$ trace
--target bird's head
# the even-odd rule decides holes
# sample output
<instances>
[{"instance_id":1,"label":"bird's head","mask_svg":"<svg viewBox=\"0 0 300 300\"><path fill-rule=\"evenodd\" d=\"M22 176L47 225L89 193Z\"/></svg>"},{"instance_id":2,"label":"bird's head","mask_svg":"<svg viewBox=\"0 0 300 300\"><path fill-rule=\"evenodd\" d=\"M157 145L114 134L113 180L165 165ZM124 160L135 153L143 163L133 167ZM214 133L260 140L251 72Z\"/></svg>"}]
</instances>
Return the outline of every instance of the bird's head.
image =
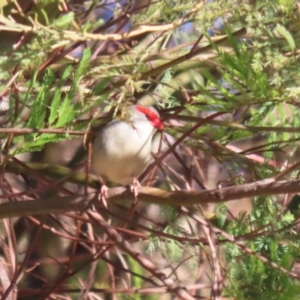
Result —
<instances>
[{"instance_id":1,"label":"bird's head","mask_svg":"<svg viewBox=\"0 0 300 300\"><path fill-rule=\"evenodd\" d=\"M160 117L158 113L154 108L149 106L135 105L133 111L133 120L138 119L148 120L153 126L155 128L159 130L163 130L164 126Z\"/></svg>"}]
</instances>

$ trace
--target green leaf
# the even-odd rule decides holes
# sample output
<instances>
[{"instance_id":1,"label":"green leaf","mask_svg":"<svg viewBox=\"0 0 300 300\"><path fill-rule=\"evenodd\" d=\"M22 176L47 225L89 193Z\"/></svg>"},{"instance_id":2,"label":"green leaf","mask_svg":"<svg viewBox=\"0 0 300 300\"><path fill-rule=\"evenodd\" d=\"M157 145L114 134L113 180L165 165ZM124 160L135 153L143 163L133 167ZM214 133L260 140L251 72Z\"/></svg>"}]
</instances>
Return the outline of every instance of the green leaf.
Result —
<instances>
[{"instance_id":1,"label":"green leaf","mask_svg":"<svg viewBox=\"0 0 300 300\"><path fill-rule=\"evenodd\" d=\"M70 12L66 14L54 21L52 25L55 26L60 27L60 28L70 24L74 19L74 13L72 12Z\"/></svg>"},{"instance_id":2,"label":"green leaf","mask_svg":"<svg viewBox=\"0 0 300 300\"><path fill-rule=\"evenodd\" d=\"M44 80L39 92L36 96L33 102L30 112L30 116L28 121L26 125L26 127L31 128L43 128L44 126L45 119L48 101L49 99L49 90L50 86L52 86L54 81L54 77L52 72L49 68L44 76Z\"/></svg>"},{"instance_id":3,"label":"green leaf","mask_svg":"<svg viewBox=\"0 0 300 300\"><path fill-rule=\"evenodd\" d=\"M19 153L26 152L39 151L43 149L45 145L51 142L57 142L61 140L65 140L66 136L65 135L51 134L43 134L41 135L31 134L26 136L26 143L19 149L18 150Z\"/></svg>"},{"instance_id":4,"label":"green leaf","mask_svg":"<svg viewBox=\"0 0 300 300\"><path fill-rule=\"evenodd\" d=\"M67 95L60 106L58 112L58 120L56 126L58 127L62 127L70 123L74 120L74 104L72 103L72 99Z\"/></svg>"},{"instance_id":5,"label":"green leaf","mask_svg":"<svg viewBox=\"0 0 300 300\"><path fill-rule=\"evenodd\" d=\"M93 89L93 93L95 94L98 94L102 92L109 82L111 82L112 77L105 77L107 78L103 78Z\"/></svg>"},{"instance_id":6,"label":"green leaf","mask_svg":"<svg viewBox=\"0 0 300 300\"><path fill-rule=\"evenodd\" d=\"M50 126L54 126L54 122L59 118L58 113L61 100L61 90L55 90L53 98L50 109L49 124Z\"/></svg>"},{"instance_id":7,"label":"green leaf","mask_svg":"<svg viewBox=\"0 0 300 300\"><path fill-rule=\"evenodd\" d=\"M64 71L62 75L61 79L64 80L68 79L71 74L71 73L73 69L73 68L72 66L68 66Z\"/></svg>"},{"instance_id":8,"label":"green leaf","mask_svg":"<svg viewBox=\"0 0 300 300\"><path fill-rule=\"evenodd\" d=\"M290 32L286 30L287 29L283 26L279 24L277 24L275 28L275 29L282 37L286 39L289 45L291 50L294 51L296 47L295 42Z\"/></svg>"},{"instance_id":9,"label":"green leaf","mask_svg":"<svg viewBox=\"0 0 300 300\"><path fill-rule=\"evenodd\" d=\"M86 69L88 68L90 60L91 54L91 50L90 48L86 48L83 52L83 55L81 59L77 70L74 78L74 82L77 83L80 79L81 76L85 75Z\"/></svg>"}]
</instances>

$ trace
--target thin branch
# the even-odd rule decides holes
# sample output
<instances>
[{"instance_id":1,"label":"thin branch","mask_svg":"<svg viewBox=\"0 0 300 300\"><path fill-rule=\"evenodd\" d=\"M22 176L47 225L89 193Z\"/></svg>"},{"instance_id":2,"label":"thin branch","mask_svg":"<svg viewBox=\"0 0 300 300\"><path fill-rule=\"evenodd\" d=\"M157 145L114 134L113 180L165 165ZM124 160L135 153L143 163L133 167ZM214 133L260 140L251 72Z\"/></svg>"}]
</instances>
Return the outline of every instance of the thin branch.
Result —
<instances>
[{"instance_id":1,"label":"thin branch","mask_svg":"<svg viewBox=\"0 0 300 300\"><path fill-rule=\"evenodd\" d=\"M300 193L300 180L294 180L276 181L272 178L241 185L202 191L191 190L187 191L174 191L172 192L150 187L138 187L138 200L142 202L174 206L191 206L198 204L218 203L240 199L248 197L253 197L275 195L290 193ZM95 193L76 197L51 197L40 200L0 203L0 219L11 217L35 215L41 215L55 213L59 214L70 211L85 211L92 203L97 198ZM117 187L108 190L108 195L109 203L124 203L124 201L134 201L133 193L124 187Z\"/></svg>"},{"instance_id":2,"label":"thin branch","mask_svg":"<svg viewBox=\"0 0 300 300\"><path fill-rule=\"evenodd\" d=\"M178 19L173 22L168 24L156 25L140 25L137 29L127 32L120 34L110 34L112 33L104 34L100 34L84 32L80 32L65 30L59 31L63 38L72 41L85 41L90 40L99 41L103 41L114 40L112 41L122 40L134 37L139 36L146 33L158 32L172 30L182 25L186 21L186 17ZM0 30L12 32L38 33L39 31L43 30L55 36L59 35L58 34L58 30L47 27L35 22L34 26L25 25L14 22L4 16L0 16L0 22L2 23L0 26ZM202 8L204 1L201 1L194 9L189 12L189 14L196 12Z\"/></svg>"},{"instance_id":3,"label":"thin branch","mask_svg":"<svg viewBox=\"0 0 300 300\"><path fill-rule=\"evenodd\" d=\"M300 128L298 127L284 127L274 126L276 127L268 126L251 126L238 123L213 119L209 119L209 121L207 118L190 116L167 114L161 114L167 119L174 119L178 121L194 122L205 121L206 121L207 124L226 127L239 130L244 130L257 133L266 132L271 132L296 133L300 133Z\"/></svg>"},{"instance_id":4,"label":"thin branch","mask_svg":"<svg viewBox=\"0 0 300 300\"><path fill-rule=\"evenodd\" d=\"M106 233L111 239L111 240L115 242L117 246L129 255L140 264L143 268L149 272L156 278L162 282L168 289L168 291L173 292L179 299L190 300L196 299L190 295L185 289L174 282L171 278L167 278L165 274L158 270L156 266L149 260L138 252L125 240L124 240L122 236L118 234L116 230L103 219L99 213L98 221L101 225L103 229Z\"/></svg>"},{"instance_id":5,"label":"thin branch","mask_svg":"<svg viewBox=\"0 0 300 300\"><path fill-rule=\"evenodd\" d=\"M47 129L28 128L0 128L0 134L4 134L13 133L16 135L24 134L37 133L43 133L71 135L85 135L86 133L86 131L77 131L62 129L51 129L45 128Z\"/></svg>"}]
</instances>

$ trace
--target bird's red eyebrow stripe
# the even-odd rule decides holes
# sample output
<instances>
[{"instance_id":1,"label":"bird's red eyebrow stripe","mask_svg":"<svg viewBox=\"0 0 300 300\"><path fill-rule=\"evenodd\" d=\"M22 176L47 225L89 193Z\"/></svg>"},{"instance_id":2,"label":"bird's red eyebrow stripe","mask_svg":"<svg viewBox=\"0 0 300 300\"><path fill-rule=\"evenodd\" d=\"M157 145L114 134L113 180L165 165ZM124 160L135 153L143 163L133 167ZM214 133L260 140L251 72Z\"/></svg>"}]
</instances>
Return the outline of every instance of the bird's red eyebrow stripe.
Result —
<instances>
[{"instance_id":1,"label":"bird's red eyebrow stripe","mask_svg":"<svg viewBox=\"0 0 300 300\"><path fill-rule=\"evenodd\" d=\"M154 112L150 109L146 107L136 105L138 106L134 107L139 111L145 114L146 115L148 115L148 119L152 122L153 126L160 130L162 130L164 127L163 123L161 121L160 117Z\"/></svg>"},{"instance_id":2,"label":"bird's red eyebrow stripe","mask_svg":"<svg viewBox=\"0 0 300 300\"><path fill-rule=\"evenodd\" d=\"M157 118L159 117L150 109L146 107L140 106L136 106L136 109L141 112L145 114L148 114L149 116L149 118L151 121L156 119Z\"/></svg>"}]
</instances>

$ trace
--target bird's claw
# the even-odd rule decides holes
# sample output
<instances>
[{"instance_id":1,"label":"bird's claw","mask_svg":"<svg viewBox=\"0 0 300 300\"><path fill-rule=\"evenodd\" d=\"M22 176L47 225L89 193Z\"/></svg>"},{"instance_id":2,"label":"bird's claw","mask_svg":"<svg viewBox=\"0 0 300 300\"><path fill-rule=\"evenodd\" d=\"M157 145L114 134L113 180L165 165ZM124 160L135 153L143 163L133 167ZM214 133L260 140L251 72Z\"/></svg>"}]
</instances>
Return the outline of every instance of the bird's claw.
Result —
<instances>
[{"instance_id":1,"label":"bird's claw","mask_svg":"<svg viewBox=\"0 0 300 300\"><path fill-rule=\"evenodd\" d=\"M108 189L106 185L104 184L102 184L100 189L99 196L98 200L103 203L103 204L106 208L108 207L107 204L108 195L107 193Z\"/></svg>"},{"instance_id":2,"label":"bird's claw","mask_svg":"<svg viewBox=\"0 0 300 300\"><path fill-rule=\"evenodd\" d=\"M138 189L137 189L140 185L140 184L138 180L134 178L133 181L133 183L130 187L131 192L134 194L135 198L137 198L138 194Z\"/></svg>"}]
</instances>

